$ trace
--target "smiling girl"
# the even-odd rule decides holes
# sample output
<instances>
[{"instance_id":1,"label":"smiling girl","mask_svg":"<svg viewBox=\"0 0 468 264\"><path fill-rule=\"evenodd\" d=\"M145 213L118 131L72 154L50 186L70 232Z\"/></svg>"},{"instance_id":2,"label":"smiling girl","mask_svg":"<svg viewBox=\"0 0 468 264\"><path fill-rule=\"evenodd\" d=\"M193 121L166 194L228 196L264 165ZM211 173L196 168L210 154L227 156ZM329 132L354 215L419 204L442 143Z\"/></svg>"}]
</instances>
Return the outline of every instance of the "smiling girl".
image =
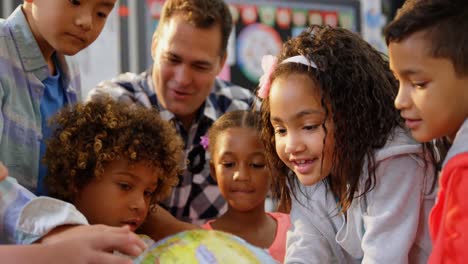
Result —
<instances>
[{"instance_id":1,"label":"smiling girl","mask_svg":"<svg viewBox=\"0 0 468 264\"><path fill-rule=\"evenodd\" d=\"M292 228L288 234L285 263L426 263L431 246L427 230L427 216L434 202L434 169L430 153L424 151L422 145L414 141L403 127L402 120L393 105L398 89L398 85L382 55L354 33L338 28L312 26L298 36L285 43L277 60L273 57L269 65L272 73L263 77L259 95L264 98L261 108L264 140L267 144L268 156L272 157L274 166L286 176L274 178L289 189L293 199L291 214Z\"/></svg>"}]
</instances>

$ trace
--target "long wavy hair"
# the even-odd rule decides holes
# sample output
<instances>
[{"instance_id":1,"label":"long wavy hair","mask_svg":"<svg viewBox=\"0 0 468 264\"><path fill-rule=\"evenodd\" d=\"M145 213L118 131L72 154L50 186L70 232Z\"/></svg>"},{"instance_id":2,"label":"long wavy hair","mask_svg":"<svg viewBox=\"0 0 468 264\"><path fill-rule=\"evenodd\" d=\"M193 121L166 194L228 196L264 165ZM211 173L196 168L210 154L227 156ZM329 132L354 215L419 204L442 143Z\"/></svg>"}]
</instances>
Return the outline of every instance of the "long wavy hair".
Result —
<instances>
[{"instance_id":1,"label":"long wavy hair","mask_svg":"<svg viewBox=\"0 0 468 264\"><path fill-rule=\"evenodd\" d=\"M374 155L376 150L382 148L397 127L402 127L403 121L398 111L394 106L394 100L398 91L398 84L391 71L385 56L376 50L354 33L344 29L325 26L311 26L298 36L286 42L283 46L278 59L279 63L271 75L271 83L280 76L284 77L291 74L303 74L309 77L320 89L321 103L325 113L325 120L331 119L335 125L333 135L335 143L332 158L332 175L324 180L328 187L337 198L343 213L347 210L354 198L365 195L374 188L376 181L375 170L376 164ZM299 183L297 178L279 158L275 150L275 142L274 131L270 121L270 112L269 97L263 100L261 107L263 128L262 137L265 142L271 164L285 176L276 178L274 182L277 196L288 194L294 196ZM297 55L302 55L317 65L317 69L298 63L280 63L285 59ZM364 187L360 187L361 177L365 165L370 176L365 180ZM325 134L330 133L322 123Z\"/></svg>"}]
</instances>

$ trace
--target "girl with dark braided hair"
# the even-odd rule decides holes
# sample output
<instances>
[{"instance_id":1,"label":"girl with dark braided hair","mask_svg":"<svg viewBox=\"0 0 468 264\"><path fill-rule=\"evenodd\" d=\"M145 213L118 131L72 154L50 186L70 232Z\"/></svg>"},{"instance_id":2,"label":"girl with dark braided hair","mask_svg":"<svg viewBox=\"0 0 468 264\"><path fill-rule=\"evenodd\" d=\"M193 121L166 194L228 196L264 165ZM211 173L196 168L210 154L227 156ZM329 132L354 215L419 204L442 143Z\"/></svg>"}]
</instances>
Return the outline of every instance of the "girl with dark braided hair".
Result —
<instances>
[{"instance_id":1,"label":"girl with dark braided hair","mask_svg":"<svg viewBox=\"0 0 468 264\"><path fill-rule=\"evenodd\" d=\"M403 127L401 118L393 103L398 91L398 85L384 57L357 35L344 29L318 26L313 26L284 44L278 58L266 57L262 63L267 72L262 78L258 94L263 100L261 108L263 127L262 134L269 157L281 176L275 178L276 190L286 191L292 198L291 221L293 226L288 235L285 263L426 263L431 245L427 228L427 216L434 202L435 176L434 147L427 148L413 140Z\"/></svg>"},{"instance_id":2,"label":"girl with dark braided hair","mask_svg":"<svg viewBox=\"0 0 468 264\"><path fill-rule=\"evenodd\" d=\"M216 181L222 195L228 204L228 209L221 217L211 220L204 224L201 228L219 230L234 234L254 245L261 248L268 249L269 254L280 263L284 262L286 235L287 231L290 226L290 219L288 214L277 212L265 212L265 200L270 188L273 173L266 162L263 143L260 139L260 114L256 111L237 110L226 113L213 123L209 131L207 146L211 157L210 165L211 175Z\"/></svg>"}]
</instances>

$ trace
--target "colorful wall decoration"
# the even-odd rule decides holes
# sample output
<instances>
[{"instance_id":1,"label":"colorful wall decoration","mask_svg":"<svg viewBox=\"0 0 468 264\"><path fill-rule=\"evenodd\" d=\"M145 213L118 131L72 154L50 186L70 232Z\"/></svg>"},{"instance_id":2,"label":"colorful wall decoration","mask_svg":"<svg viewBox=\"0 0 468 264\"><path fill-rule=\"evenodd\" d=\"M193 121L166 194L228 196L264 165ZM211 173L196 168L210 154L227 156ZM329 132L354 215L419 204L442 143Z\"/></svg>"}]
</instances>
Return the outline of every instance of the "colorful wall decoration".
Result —
<instances>
[{"instance_id":1,"label":"colorful wall decoration","mask_svg":"<svg viewBox=\"0 0 468 264\"><path fill-rule=\"evenodd\" d=\"M228 49L228 56L225 66L219 76L224 79L250 89L255 89L262 73L261 68L261 58L266 54L277 55L282 43L292 37L296 36L311 24L329 25L337 27L342 27L357 32L361 32L361 23L360 0L289 0L285 1L275 0L224 0L229 4L234 23L234 28L229 40ZM157 25L164 0L146 0L147 7L146 11L152 20L153 25L147 29L147 39L151 39L152 33Z\"/></svg>"},{"instance_id":2,"label":"colorful wall decoration","mask_svg":"<svg viewBox=\"0 0 468 264\"><path fill-rule=\"evenodd\" d=\"M360 18L359 1L345 1L341 4L331 4L327 1L227 1L230 5L231 13L234 19L234 28L229 42L227 62L219 77L250 89L255 89L262 73L261 62L263 55L270 54L275 55L279 53L282 43L292 37L296 36L311 24L327 25L346 28L356 32L360 32Z\"/></svg>"}]
</instances>

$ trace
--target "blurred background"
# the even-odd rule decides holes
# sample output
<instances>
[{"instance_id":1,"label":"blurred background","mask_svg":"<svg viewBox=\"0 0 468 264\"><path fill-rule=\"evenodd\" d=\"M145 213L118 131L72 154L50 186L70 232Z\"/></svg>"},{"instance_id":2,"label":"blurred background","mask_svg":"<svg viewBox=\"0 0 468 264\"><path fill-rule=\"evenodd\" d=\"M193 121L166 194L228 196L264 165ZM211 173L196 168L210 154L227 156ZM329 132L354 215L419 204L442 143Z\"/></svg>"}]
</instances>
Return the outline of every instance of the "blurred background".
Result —
<instances>
[{"instance_id":1,"label":"blurred background","mask_svg":"<svg viewBox=\"0 0 468 264\"><path fill-rule=\"evenodd\" d=\"M282 42L298 34L306 27L311 24L325 24L348 29L358 33L367 41L376 48L385 53L386 47L382 34L382 30L388 22L392 20L398 8L403 4L404 0L290 0L286 1L272 0L226 0L230 7L235 23L228 46L228 59L220 77L247 88L252 89L256 86L261 73L260 61L264 54L277 54ZM102 80L111 79L120 73L128 71L138 73L148 69L152 63L150 52L152 35L158 23L161 10L164 0L118 0L118 5L114 9L100 37L88 48L76 55L81 67L82 77L83 95L85 96L89 90ZM1 17L6 18L24 0L1 0L0 13Z\"/></svg>"}]
</instances>

